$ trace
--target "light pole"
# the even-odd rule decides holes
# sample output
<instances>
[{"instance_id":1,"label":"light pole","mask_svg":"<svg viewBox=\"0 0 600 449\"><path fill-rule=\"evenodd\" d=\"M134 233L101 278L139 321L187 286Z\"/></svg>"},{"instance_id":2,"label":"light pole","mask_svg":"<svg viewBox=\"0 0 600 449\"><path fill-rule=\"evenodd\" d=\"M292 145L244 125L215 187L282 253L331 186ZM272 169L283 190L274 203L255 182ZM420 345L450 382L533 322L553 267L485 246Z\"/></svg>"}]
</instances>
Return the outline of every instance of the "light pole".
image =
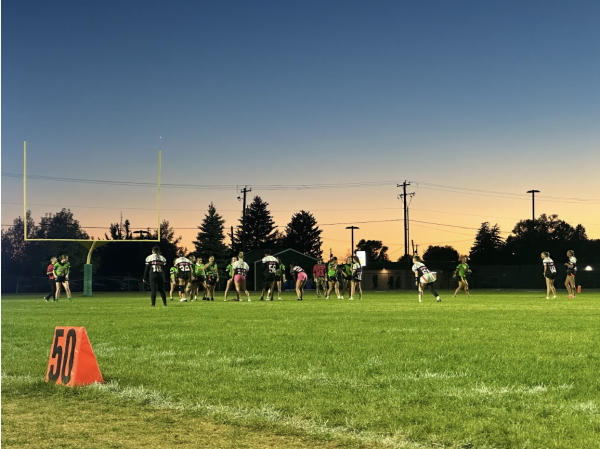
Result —
<instances>
[{"instance_id":1,"label":"light pole","mask_svg":"<svg viewBox=\"0 0 600 449\"><path fill-rule=\"evenodd\" d=\"M537 190L531 190L526 192L532 194L532 221L536 220L535 219L535 193L539 193L541 191Z\"/></svg>"},{"instance_id":2,"label":"light pole","mask_svg":"<svg viewBox=\"0 0 600 449\"><path fill-rule=\"evenodd\" d=\"M346 229L350 229L351 231L351 257L353 257L354 253L354 230L357 229L357 230L360 229L359 227L351 226L344 228Z\"/></svg>"}]
</instances>

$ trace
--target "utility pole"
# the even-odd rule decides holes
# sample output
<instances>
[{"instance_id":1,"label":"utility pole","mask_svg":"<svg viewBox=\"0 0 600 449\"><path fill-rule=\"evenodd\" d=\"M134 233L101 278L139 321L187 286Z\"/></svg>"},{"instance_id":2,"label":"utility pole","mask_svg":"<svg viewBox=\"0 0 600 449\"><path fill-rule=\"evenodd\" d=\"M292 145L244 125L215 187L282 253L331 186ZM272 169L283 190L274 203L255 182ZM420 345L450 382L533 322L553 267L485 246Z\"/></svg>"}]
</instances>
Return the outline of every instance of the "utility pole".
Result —
<instances>
[{"instance_id":1,"label":"utility pole","mask_svg":"<svg viewBox=\"0 0 600 449\"><path fill-rule=\"evenodd\" d=\"M351 257L353 257L354 253L354 230L357 229L357 230L360 229L359 227L351 226L344 228L346 229L350 229L351 231Z\"/></svg>"},{"instance_id":2,"label":"utility pole","mask_svg":"<svg viewBox=\"0 0 600 449\"><path fill-rule=\"evenodd\" d=\"M252 189L248 189L246 185L241 191L243 195L243 204L242 225L242 247L241 252L245 252L246 233L245 226L246 204L246 195L247 193L252 191ZM238 195L238 200L242 199Z\"/></svg>"},{"instance_id":3,"label":"utility pole","mask_svg":"<svg viewBox=\"0 0 600 449\"><path fill-rule=\"evenodd\" d=\"M233 252L234 250L234 235L233 226L231 226L231 235L230 233L231 241L231 246Z\"/></svg>"},{"instance_id":4,"label":"utility pole","mask_svg":"<svg viewBox=\"0 0 600 449\"><path fill-rule=\"evenodd\" d=\"M526 192L532 194L532 223L535 219L535 193L539 193L541 191L537 190L531 190Z\"/></svg>"},{"instance_id":5,"label":"utility pole","mask_svg":"<svg viewBox=\"0 0 600 449\"><path fill-rule=\"evenodd\" d=\"M409 226L408 219L408 208L407 197L412 197L416 194L414 192L406 194L406 187L410 185L405 180L403 184L397 184L397 187L403 187L403 193L398 195L398 198L403 200L404 210L404 238L405 256L408 256L409 252L408 241Z\"/></svg>"}]
</instances>

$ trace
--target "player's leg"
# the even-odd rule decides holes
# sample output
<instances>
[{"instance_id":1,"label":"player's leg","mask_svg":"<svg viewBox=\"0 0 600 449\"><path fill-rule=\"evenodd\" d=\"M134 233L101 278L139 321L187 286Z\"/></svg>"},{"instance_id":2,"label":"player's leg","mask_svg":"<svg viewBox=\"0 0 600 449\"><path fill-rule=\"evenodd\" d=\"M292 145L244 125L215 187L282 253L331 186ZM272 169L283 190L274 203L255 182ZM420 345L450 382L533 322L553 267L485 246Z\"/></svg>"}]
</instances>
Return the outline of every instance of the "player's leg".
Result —
<instances>
[{"instance_id":1,"label":"player's leg","mask_svg":"<svg viewBox=\"0 0 600 449\"><path fill-rule=\"evenodd\" d=\"M357 279L357 284L359 295L359 299L362 299L362 294L361 279L359 279L358 281Z\"/></svg>"},{"instance_id":2,"label":"player's leg","mask_svg":"<svg viewBox=\"0 0 600 449\"><path fill-rule=\"evenodd\" d=\"M183 277L179 277L178 280L178 286L180 297L180 302L187 302L186 289L186 281Z\"/></svg>"},{"instance_id":3,"label":"player's leg","mask_svg":"<svg viewBox=\"0 0 600 449\"><path fill-rule=\"evenodd\" d=\"M157 289L161 296L161 298L165 307L167 306L166 296L165 287L164 289L165 279L161 272L161 274L157 277Z\"/></svg>"},{"instance_id":4,"label":"player's leg","mask_svg":"<svg viewBox=\"0 0 600 449\"><path fill-rule=\"evenodd\" d=\"M429 288L431 292L436 298L437 302L441 302L441 299L438 293L434 288L434 284L433 282L429 282L427 285Z\"/></svg>"}]
</instances>

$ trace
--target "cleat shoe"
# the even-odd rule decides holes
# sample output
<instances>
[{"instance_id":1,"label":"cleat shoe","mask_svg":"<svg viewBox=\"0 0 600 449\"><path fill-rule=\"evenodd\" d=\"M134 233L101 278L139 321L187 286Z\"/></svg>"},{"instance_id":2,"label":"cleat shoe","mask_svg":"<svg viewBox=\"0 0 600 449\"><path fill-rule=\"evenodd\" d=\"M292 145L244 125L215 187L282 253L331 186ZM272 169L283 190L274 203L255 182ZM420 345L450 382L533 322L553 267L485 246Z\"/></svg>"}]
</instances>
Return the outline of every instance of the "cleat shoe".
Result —
<instances>
[{"instance_id":1,"label":"cleat shoe","mask_svg":"<svg viewBox=\"0 0 600 449\"><path fill-rule=\"evenodd\" d=\"M350 297L349 300L354 300L354 298L352 297Z\"/></svg>"},{"instance_id":2,"label":"cleat shoe","mask_svg":"<svg viewBox=\"0 0 600 449\"><path fill-rule=\"evenodd\" d=\"M182 298L181 300L180 298L180 302L187 302L187 299Z\"/></svg>"},{"instance_id":3,"label":"cleat shoe","mask_svg":"<svg viewBox=\"0 0 600 449\"><path fill-rule=\"evenodd\" d=\"M547 295L546 299L550 299L549 295L548 297Z\"/></svg>"},{"instance_id":4,"label":"cleat shoe","mask_svg":"<svg viewBox=\"0 0 600 449\"><path fill-rule=\"evenodd\" d=\"M328 296L326 296L325 299L328 300L331 298Z\"/></svg>"},{"instance_id":5,"label":"cleat shoe","mask_svg":"<svg viewBox=\"0 0 600 449\"><path fill-rule=\"evenodd\" d=\"M252 299L248 298L248 302L251 302L251 300Z\"/></svg>"},{"instance_id":6,"label":"cleat shoe","mask_svg":"<svg viewBox=\"0 0 600 449\"><path fill-rule=\"evenodd\" d=\"M422 301L422 298L419 298L419 303L423 302Z\"/></svg>"},{"instance_id":7,"label":"cleat shoe","mask_svg":"<svg viewBox=\"0 0 600 449\"><path fill-rule=\"evenodd\" d=\"M436 298L437 302L441 302L441 298L439 296L437 297Z\"/></svg>"}]
</instances>

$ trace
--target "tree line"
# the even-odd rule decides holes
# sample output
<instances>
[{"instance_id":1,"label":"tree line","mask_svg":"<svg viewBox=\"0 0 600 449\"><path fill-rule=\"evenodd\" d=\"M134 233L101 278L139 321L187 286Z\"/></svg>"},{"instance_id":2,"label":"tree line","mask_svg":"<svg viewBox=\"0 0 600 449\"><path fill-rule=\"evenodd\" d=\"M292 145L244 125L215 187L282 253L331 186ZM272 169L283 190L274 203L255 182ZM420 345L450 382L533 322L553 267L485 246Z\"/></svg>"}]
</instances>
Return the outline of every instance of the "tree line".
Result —
<instances>
[{"instance_id":1,"label":"tree line","mask_svg":"<svg viewBox=\"0 0 600 449\"><path fill-rule=\"evenodd\" d=\"M219 267L225 267L229 258L237 254L245 241L245 251L289 248L316 258L323 256L321 231L313 214L303 210L293 214L288 224L282 229L275 225L268 203L257 195L245 210L245 228L241 216L237 225L226 230L225 221L212 202L199 226L193 249L189 250L181 245L182 239L165 219L161 224L161 251L169 262L182 255L194 254L202 257L215 256ZM468 255L471 265L526 264L538 263L543 250L558 258L572 248L579 259L588 263L600 262L600 240L588 240L584 226L580 224L574 227L554 215L541 214L536 220L519 220L506 240L502 238L499 226L482 223L475 236L474 243ZM18 217L8 229L2 231L1 241L2 275L36 276L42 273L50 257L68 253L73 267L82 271L89 250L77 242L24 242L24 218ZM154 243L146 240L156 240L157 232L151 229L132 231L129 219L111 224L104 236L105 240L130 242L105 244L94 251L91 262L97 275L119 275L139 277L143 267L140 262L149 254ZM45 214L36 224L29 211L26 216L28 237L39 239L89 239L89 236L69 209L63 209L55 214ZM365 251L367 263L390 261L389 248L380 240L361 239L354 249ZM452 263L459 261L459 252L451 246L429 246L422 255L426 261ZM411 264L411 256L397 259L407 265Z\"/></svg>"}]
</instances>

